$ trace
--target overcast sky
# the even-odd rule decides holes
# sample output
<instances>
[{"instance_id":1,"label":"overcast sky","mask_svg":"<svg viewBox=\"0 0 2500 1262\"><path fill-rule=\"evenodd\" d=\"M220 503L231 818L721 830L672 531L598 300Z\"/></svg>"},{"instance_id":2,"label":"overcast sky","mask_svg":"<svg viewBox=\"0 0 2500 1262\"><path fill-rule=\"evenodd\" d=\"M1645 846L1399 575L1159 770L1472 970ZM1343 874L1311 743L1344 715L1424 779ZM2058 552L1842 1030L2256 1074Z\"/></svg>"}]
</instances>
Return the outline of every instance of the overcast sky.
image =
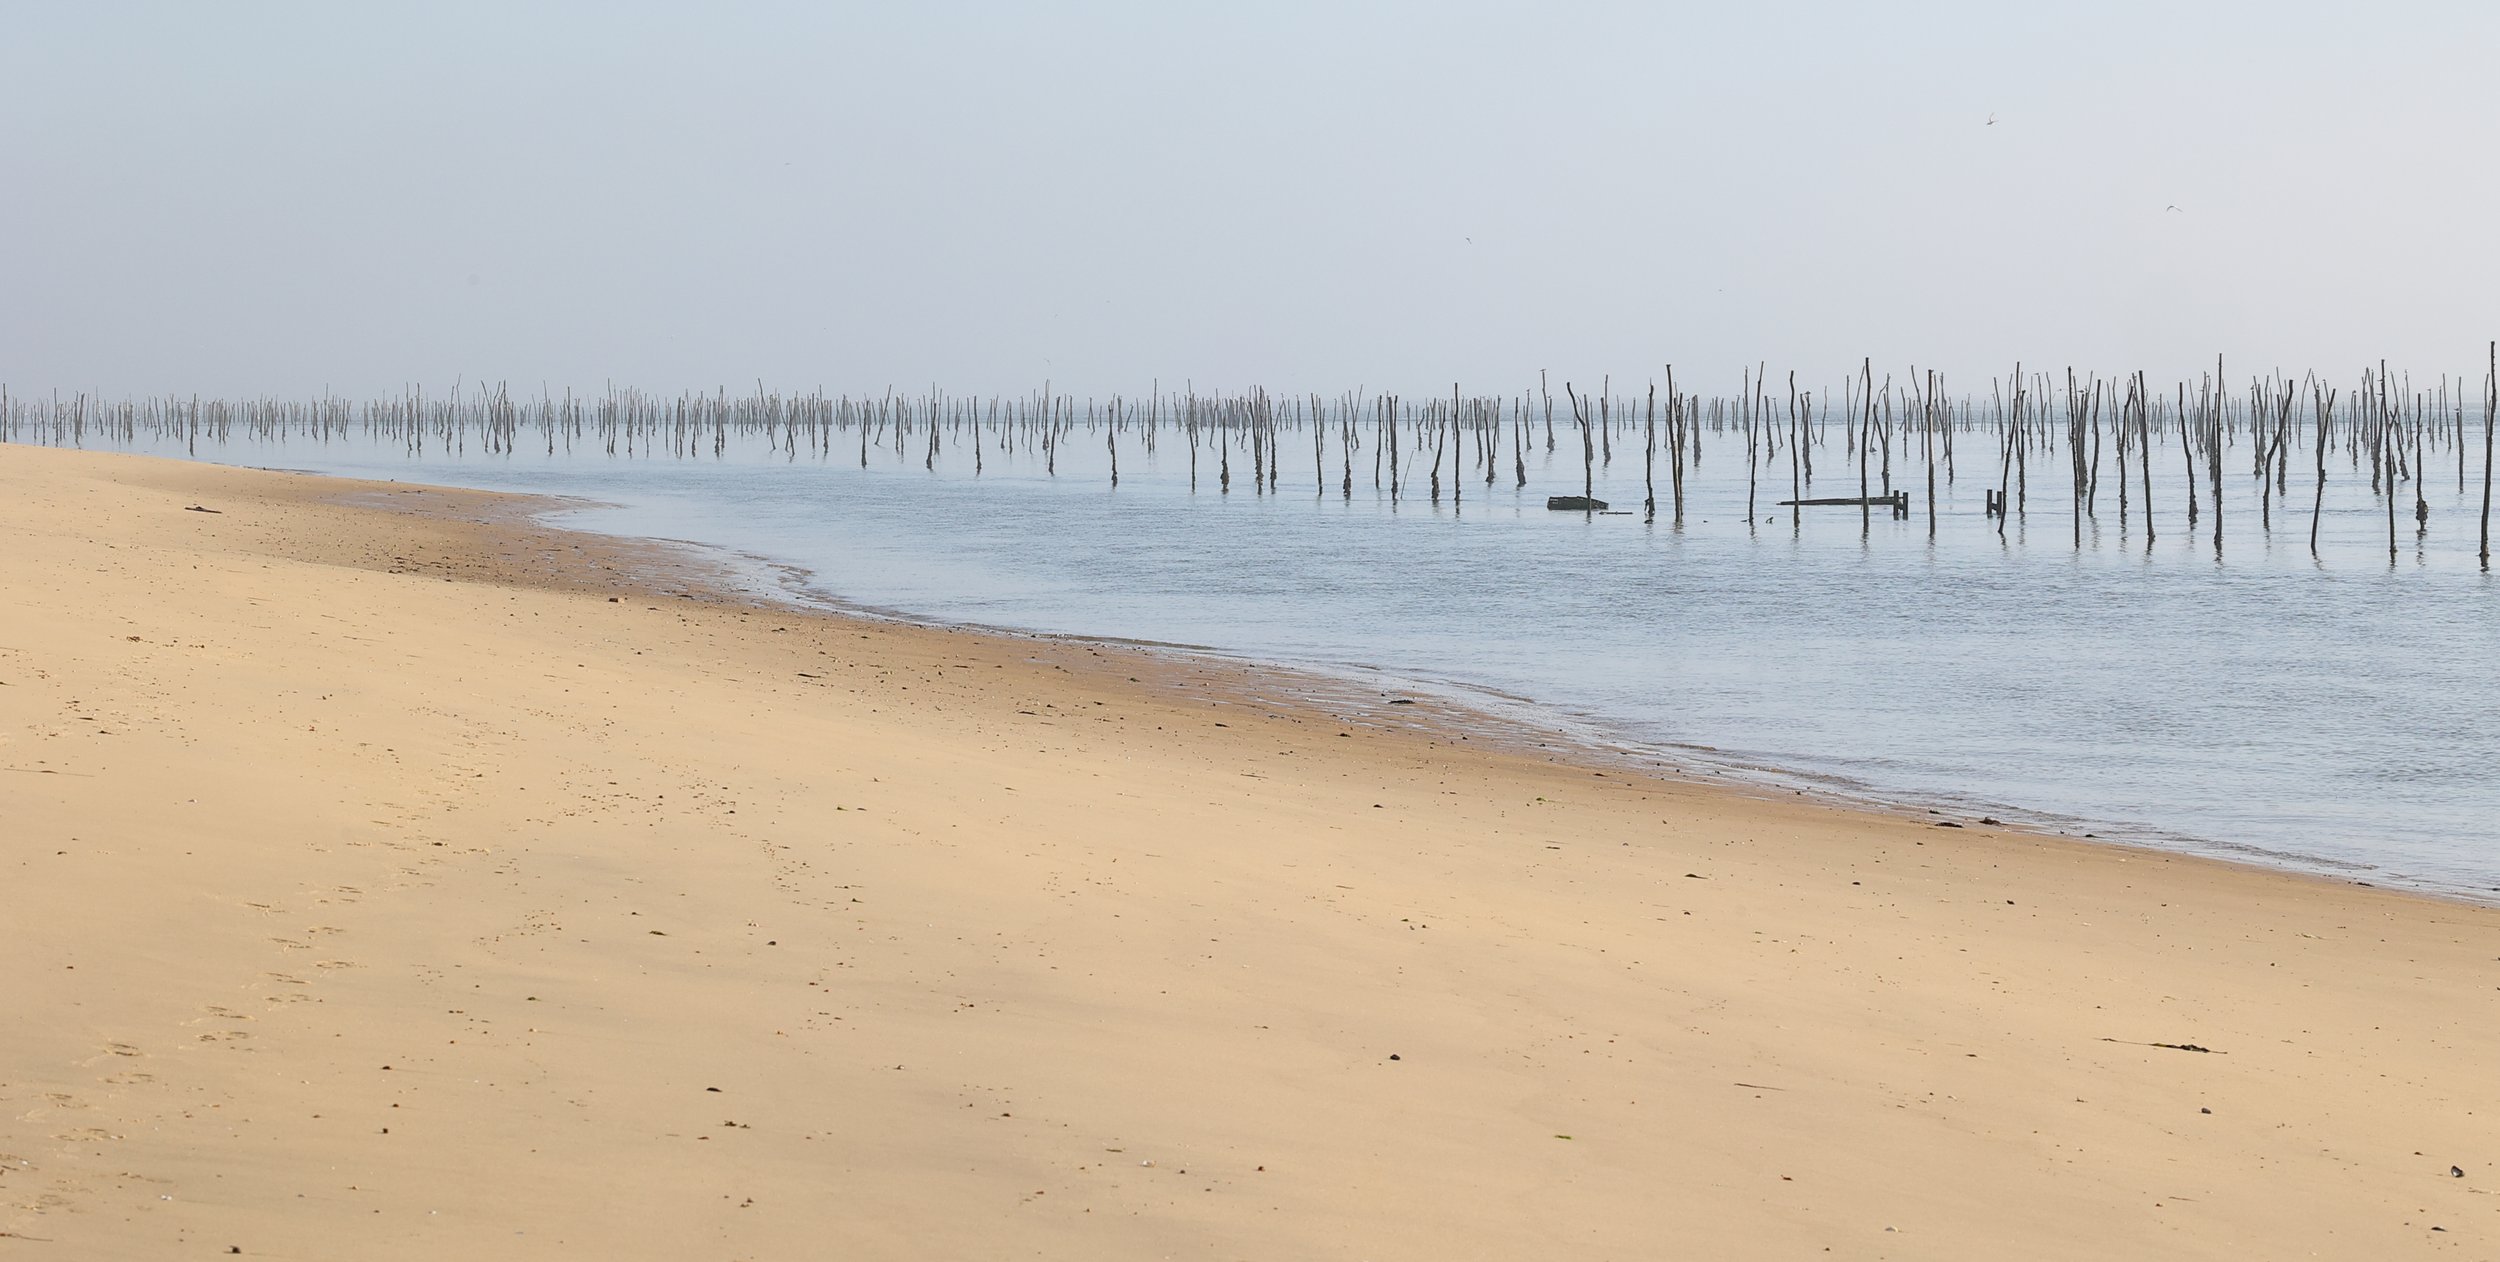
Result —
<instances>
[{"instance_id":1,"label":"overcast sky","mask_svg":"<svg viewBox=\"0 0 2500 1262\"><path fill-rule=\"evenodd\" d=\"M2383 356L2420 374L2477 369L2500 315L2500 4L2466 3L1471 4L1467 3L716 4L0 3L0 375L13 391L355 393L503 378L517 387L785 388L1142 391L1152 379L1227 387L1515 390L1538 371L1637 378L1668 364L1707 390L1759 359L1829 381L1870 354L1882 370L1939 367L1967 379L2025 364L2184 373L2224 353L2233 370L2354 369Z\"/></svg>"}]
</instances>

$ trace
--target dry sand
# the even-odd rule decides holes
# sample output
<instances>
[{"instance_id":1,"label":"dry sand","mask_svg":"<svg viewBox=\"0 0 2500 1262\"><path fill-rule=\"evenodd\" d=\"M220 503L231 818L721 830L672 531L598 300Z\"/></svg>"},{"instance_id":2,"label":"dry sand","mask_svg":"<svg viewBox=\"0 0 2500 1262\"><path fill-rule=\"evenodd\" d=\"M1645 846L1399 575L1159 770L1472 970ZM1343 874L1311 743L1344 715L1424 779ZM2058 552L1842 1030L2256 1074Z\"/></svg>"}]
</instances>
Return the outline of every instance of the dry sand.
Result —
<instances>
[{"instance_id":1,"label":"dry sand","mask_svg":"<svg viewBox=\"0 0 2500 1262\"><path fill-rule=\"evenodd\" d=\"M509 500L0 445L0 1258L1117 1258L2500 1257L2500 916L2469 906L2203 861L1696 787L1262 702L1259 676L1127 650L881 624L671 596L694 579L626 546L530 529Z\"/></svg>"}]
</instances>

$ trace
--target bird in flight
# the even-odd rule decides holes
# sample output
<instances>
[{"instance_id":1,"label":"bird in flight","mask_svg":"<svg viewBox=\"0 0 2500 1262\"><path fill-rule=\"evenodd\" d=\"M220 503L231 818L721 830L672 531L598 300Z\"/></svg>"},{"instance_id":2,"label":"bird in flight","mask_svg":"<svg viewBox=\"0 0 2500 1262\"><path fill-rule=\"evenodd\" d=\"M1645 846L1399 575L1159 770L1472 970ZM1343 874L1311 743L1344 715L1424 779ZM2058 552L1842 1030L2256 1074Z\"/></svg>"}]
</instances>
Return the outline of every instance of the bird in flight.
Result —
<instances>
[{"instance_id":1,"label":"bird in flight","mask_svg":"<svg viewBox=\"0 0 2500 1262\"><path fill-rule=\"evenodd\" d=\"M1998 122L1997 117L1993 112L1988 115L1986 126L1994 126Z\"/></svg>"},{"instance_id":2,"label":"bird in flight","mask_svg":"<svg viewBox=\"0 0 2500 1262\"><path fill-rule=\"evenodd\" d=\"M2183 213L2180 207L2174 204L2165 206L2166 212L2171 213Z\"/></svg>"}]
</instances>

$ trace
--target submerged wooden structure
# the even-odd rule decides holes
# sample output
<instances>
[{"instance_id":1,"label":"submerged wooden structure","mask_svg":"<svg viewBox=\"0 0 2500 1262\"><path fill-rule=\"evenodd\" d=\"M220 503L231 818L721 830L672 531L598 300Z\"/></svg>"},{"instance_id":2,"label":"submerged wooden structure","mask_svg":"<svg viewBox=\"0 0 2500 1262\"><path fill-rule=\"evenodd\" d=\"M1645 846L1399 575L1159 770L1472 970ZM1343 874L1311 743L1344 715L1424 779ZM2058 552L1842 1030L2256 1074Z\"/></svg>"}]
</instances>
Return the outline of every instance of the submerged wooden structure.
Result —
<instances>
[{"instance_id":1,"label":"submerged wooden structure","mask_svg":"<svg viewBox=\"0 0 2500 1262\"><path fill-rule=\"evenodd\" d=\"M1638 453L1643 521L1686 525L1689 477L1710 448L1745 465L1743 512L1722 514L1758 529L1763 481L1786 482L1785 522L1802 530L1806 507L1858 507L1867 533L1880 506L1893 521L1911 520L1922 500L1929 537L1941 529L1940 489L1974 477L1986 485L1981 521L2001 534L2033 508L2035 456L2080 549L2089 521L2149 545L2180 528L2223 549L2228 485L2255 504L2260 534L2293 529L2306 506L2308 546L2316 550L2329 480L2346 478L2383 502L2388 555L2397 558L2408 522L2419 545L2433 530L2427 484L2452 472L2458 497L2481 490L2475 554L2487 569L2495 420L2500 418L2500 344L2489 346L2482 371L2423 382L2374 364L2339 384L2318 373L2229 378L2221 361L2195 379L2156 385L2143 374L2014 371L1956 395L1935 371L1879 376L1869 360L1831 389L1801 389L1796 373L1747 368L1732 395L1685 391L1671 365L1634 396L1565 379L1560 417L1547 375L1517 393L1428 395L1169 391L1154 383L1141 397L1076 398L1045 385L1026 395L781 393L767 389L662 394L612 386L593 396L459 385L439 396L416 387L382 398L240 399L0 393L0 441L64 444L153 441L196 454L202 444L367 441L425 454L587 453L634 459L723 457L733 439L787 458L868 463L877 452L932 469L949 443L968 449L976 477L992 453L1030 455L1054 478L1070 442L1104 453L1109 486L1121 486L1124 454L1186 469L1190 490L1274 495L1289 487L1350 499L1363 481L1386 499L1462 507L1471 491L1526 493L1532 450L1544 465L1579 463L1578 494L1548 495L1549 509L1601 513L1597 474ZM2295 455L2310 486L2305 507L2294 499ZM1854 485L1855 495L1810 493L1837 478Z\"/></svg>"}]
</instances>

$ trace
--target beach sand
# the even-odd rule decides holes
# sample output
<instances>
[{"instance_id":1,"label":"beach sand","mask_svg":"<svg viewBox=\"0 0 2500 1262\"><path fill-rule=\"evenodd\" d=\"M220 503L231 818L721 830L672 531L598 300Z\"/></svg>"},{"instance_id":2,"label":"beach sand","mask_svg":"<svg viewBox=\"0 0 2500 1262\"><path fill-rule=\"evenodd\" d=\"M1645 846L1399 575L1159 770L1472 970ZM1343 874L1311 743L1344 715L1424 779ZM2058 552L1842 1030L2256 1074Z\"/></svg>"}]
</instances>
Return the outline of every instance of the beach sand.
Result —
<instances>
[{"instance_id":1,"label":"beach sand","mask_svg":"<svg viewBox=\"0 0 2500 1262\"><path fill-rule=\"evenodd\" d=\"M700 598L701 562L533 526L509 499L0 445L0 1258L1378 1258L2205 1258L2500 1256L2500 915L2466 905L2220 863L1663 779L1422 722L1342 721L1257 672L1167 654L885 623Z\"/></svg>"}]
</instances>

